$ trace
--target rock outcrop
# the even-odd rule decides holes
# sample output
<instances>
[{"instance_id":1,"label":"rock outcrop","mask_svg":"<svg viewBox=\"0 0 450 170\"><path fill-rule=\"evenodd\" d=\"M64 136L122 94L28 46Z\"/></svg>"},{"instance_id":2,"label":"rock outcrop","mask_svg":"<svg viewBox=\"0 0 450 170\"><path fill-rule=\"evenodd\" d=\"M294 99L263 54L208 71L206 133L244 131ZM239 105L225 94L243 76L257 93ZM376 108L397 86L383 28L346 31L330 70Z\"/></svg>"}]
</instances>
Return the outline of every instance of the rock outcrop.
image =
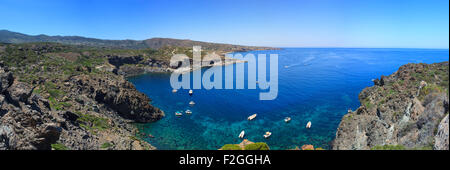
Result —
<instances>
[{"instance_id":1,"label":"rock outcrop","mask_svg":"<svg viewBox=\"0 0 450 170\"><path fill-rule=\"evenodd\" d=\"M150 105L150 99L144 94L137 91L133 85L121 77L113 79L107 76L101 77L91 77L87 75L72 76L69 80L69 86L81 94L88 94L87 96L104 105L116 111L122 117L136 122L143 123L158 120L165 114L159 109Z\"/></svg>"},{"instance_id":2,"label":"rock outcrop","mask_svg":"<svg viewBox=\"0 0 450 170\"><path fill-rule=\"evenodd\" d=\"M227 144L221 147L219 150L270 150L269 146L265 143L263 142L255 142L257 143L247 140L249 139L244 139L241 143L237 144Z\"/></svg>"},{"instance_id":3,"label":"rock outcrop","mask_svg":"<svg viewBox=\"0 0 450 170\"><path fill-rule=\"evenodd\" d=\"M448 114L441 122L439 125L438 130L434 139L435 142L434 147L435 150L449 150L449 119Z\"/></svg>"},{"instance_id":4,"label":"rock outcrop","mask_svg":"<svg viewBox=\"0 0 450 170\"><path fill-rule=\"evenodd\" d=\"M350 112L343 117L336 133L336 137L332 144L334 149L338 150L363 149L370 149L376 146L393 145L400 145L410 149L448 149L448 124L441 123L441 120L445 122L444 116L449 113L448 108L449 98L448 96L449 70L448 62L443 63L429 64L408 64L400 67L398 71L389 76L382 76L381 79L374 80L374 86L366 88L359 94L359 98L361 105L356 111ZM445 136L447 135L446 139L447 145L445 145Z\"/></svg>"},{"instance_id":5,"label":"rock outcrop","mask_svg":"<svg viewBox=\"0 0 450 170\"><path fill-rule=\"evenodd\" d=\"M163 112L149 104L148 97L134 89L134 86L124 80L114 80L103 77L95 78L85 75L73 77L65 82L51 82L55 84L65 84L56 90L69 92L59 99L55 99L44 94L33 92L44 87L34 86L17 80L9 70L0 63L0 150L48 150L57 148L72 149L78 150L83 149L156 149L152 146L134 137L137 129L128 122L148 122L156 120L163 116Z\"/></svg>"},{"instance_id":6,"label":"rock outcrop","mask_svg":"<svg viewBox=\"0 0 450 170\"><path fill-rule=\"evenodd\" d=\"M0 92L1 90L0 99L0 150L5 149L50 149L52 144L56 142L60 137L62 130L61 126L54 121L56 118L50 111L49 102L38 95L30 93L34 90L27 85L27 84L16 81L10 72L0 67L0 79L1 83Z\"/></svg>"}]
</instances>

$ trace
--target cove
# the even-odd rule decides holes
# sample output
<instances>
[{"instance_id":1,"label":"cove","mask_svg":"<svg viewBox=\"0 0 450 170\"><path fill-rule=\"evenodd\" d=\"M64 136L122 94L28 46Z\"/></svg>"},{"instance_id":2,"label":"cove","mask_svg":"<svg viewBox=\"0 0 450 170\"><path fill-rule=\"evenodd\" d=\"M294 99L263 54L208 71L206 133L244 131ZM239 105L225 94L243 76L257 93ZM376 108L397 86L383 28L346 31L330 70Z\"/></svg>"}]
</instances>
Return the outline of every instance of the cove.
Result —
<instances>
[{"instance_id":1,"label":"cove","mask_svg":"<svg viewBox=\"0 0 450 170\"><path fill-rule=\"evenodd\" d=\"M242 89L213 89L209 90L203 89L195 90L193 95L189 97L187 89L180 89L177 93L173 93L170 84L170 73L153 73L127 78L140 91L148 95L152 100L151 104L163 110L167 115L157 122L137 125L139 129L147 134L152 134L155 138L144 138L159 149L207 149L216 150L225 144L239 143L243 140L238 138L240 131L245 130L246 134L245 138L255 142L266 142L273 149L291 149L305 144L309 144L326 149L330 149L330 142L334 139L337 127L343 115L350 109L355 109L359 107L358 94L364 88L373 85L372 79L378 78L382 75L388 75L393 73L402 65L409 63L432 63L448 61L450 51L437 49L392 49L370 48L285 48L281 50L255 51L240 53L244 55L248 53L259 54L278 54L279 63L278 68L278 97L274 100L259 100L260 90L246 88ZM177 111L184 111L188 109L192 110L192 114L178 117L173 114ZM223 69L241 64L245 65L248 63L237 63L239 64L210 68L214 69ZM248 121L247 117L255 112L259 115L252 121ZM266 140L262 135L267 131L272 131L272 136ZM311 129L306 129L305 125L309 121L313 122ZM283 119L288 116L293 119L286 124ZM189 101L196 101L193 107L189 106ZM246 83L248 77L244 77Z\"/></svg>"}]
</instances>

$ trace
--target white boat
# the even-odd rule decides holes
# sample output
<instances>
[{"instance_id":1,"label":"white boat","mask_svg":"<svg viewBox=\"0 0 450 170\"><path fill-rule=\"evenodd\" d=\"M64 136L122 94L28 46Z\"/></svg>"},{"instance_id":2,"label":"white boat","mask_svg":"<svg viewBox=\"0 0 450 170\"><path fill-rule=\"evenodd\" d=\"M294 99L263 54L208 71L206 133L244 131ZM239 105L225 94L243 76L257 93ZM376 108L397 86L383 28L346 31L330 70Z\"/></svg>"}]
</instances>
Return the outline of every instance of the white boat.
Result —
<instances>
[{"instance_id":1,"label":"white boat","mask_svg":"<svg viewBox=\"0 0 450 170\"><path fill-rule=\"evenodd\" d=\"M243 139L242 138L244 137L245 133L244 129L239 135L239 138Z\"/></svg>"},{"instance_id":2,"label":"white boat","mask_svg":"<svg viewBox=\"0 0 450 170\"><path fill-rule=\"evenodd\" d=\"M190 110L186 110L185 113L188 114L192 114L192 111Z\"/></svg>"},{"instance_id":3,"label":"white boat","mask_svg":"<svg viewBox=\"0 0 450 170\"><path fill-rule=\"evenodd\" d=\"M271 132L267 132L263 135L265 139L266 138L269 138L270 137L272 133Z\"/></svg>"},{"instance_id":4,"label":"white boat","mask_svg":"<svg viewBox=\"0 0 450 170\"><path fill-rule=\"evenodd\" d=\"M189 90L189 95L192 95L193 94L193 90Z\"/></svg>"},{"instance_id":5,"label":"white boat","mask_svg":"<svg viewBox=\"0 0 450 170\"><path fill-rule=\"evenodd\" d=\"M177 89L173 89L172 92L172 93L176 93L177 91Z\"/></svg>"},{"instance_id":6,"label":"white boat","mask_svg":"<svg viewBox=\"0 0 450 170\"><path fill-rule=\"evenodd\" d=\"M176 114L174 115L178 116L182 116L182 113L178 111L174 113Z\"/></svg>"},{"instance_id":7,"label":"white boat","mask_svg":"<svg viewBox=\"0 0 450 170\"><path fill-rule=\"evenodd\" d=\"M290 117L289 117L287 117L283 120L287 123L292 120L291 119Z\"/></svg>"},{"instance_id":8,"label":"white boat","mask_svg":"<svg viewBox=\"0 0 450 170\"><path fill-rule=\"evenodd\" d=\"M249 115L248 120L253 120L257 115L258 114L254 114L250 116Z\"/></svg>"},{"instance_id":9,"label":"white boat","mask_svg":"<svg viewBox=\"0 0 450 170\"><path fill-rule=\"evenodd\" d=\"M311 121L309 121L306 126L306 128L309 128L307 129L311 128Z\"/></svg>"},{"instance_id":10,"label":"white boat","mask_svg":"<svg viewBox=\"0 0 450 170\"><path fill-rule=\"evenodd\" d=\"M189 104L190 105L192 106L196 104L195 103L194 101L190 101Z\"/></svg>"}]
</instances>

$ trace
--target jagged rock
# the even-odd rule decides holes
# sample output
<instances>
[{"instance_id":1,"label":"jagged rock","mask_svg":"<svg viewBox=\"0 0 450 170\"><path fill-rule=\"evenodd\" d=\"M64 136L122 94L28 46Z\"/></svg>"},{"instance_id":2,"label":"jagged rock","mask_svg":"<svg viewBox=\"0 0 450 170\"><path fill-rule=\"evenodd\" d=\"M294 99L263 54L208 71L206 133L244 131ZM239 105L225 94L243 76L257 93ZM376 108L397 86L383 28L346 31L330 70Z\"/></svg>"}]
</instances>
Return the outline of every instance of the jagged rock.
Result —
<instances>
[{"instance_id":1,"label":"jagged rock","mask_svg":"<svg viewBox=\"0 0 450 170\"><path fill-rule=\"evenodd\" d=\"M72 122L76 121L79 117L78 115L69 111L65 111L63 115L63 119L64 118L69 121L73 121Z\"/></svg>"},{"instance_id":2,"label":"jagged rock","mask_svg":"<svg viewBox=\"0 0 450 170\"><path fill-rule=\"evenodd\" d=\"M447 115L440 123L435 138L434 136L435 143L433 148L436 150L449 150L449 116Z\"/></svg>"},{"instance_id":3,"label":"jagged rock","mask_svg":"<svg viewBox=\"0 0 450 170\"><path fill-rule=\"evenodd\" d=\"M4 70L5 69L0 69L0 93L3 93L8 87L12 85L13 81L13 77L12 73Z\"/></svg>"},{"instance_id":4,"label":"jagged rock","mask_svg":"<svg viewBox=\"0 0 450 170\"><path fill-rule=\"evenodd\" d=\"M300 148L303 150L314 150L314 146L312 145L304 145Z\"/></svg>"},{"instance_id":5,"label":"jagged rock","mask_svg":"<svg viewBox=\"0 0 450 170\"><path fill-rule=\"evenodd\" d=\"M432 64L409 64L401 66L398 71L389 76L382 76L380 80L374 80L375 86L369 87L362 90L358 97L362 105L353 112L346 114L342 119L336 133L336 137L332 143L332 148L340 150L355 149L370 149L375 146L390 145L401 145L407 148L421 148L432 149L434 137L439 124L445 114L448 114L448 96L446 90L448 90L448 62Z\"/></svg>"},{"instance_id":6,"label":"jagged rock","mask_svg":"<svg viewBox=\"0 0 450 170\"><path fill-rule=\"evenodd\" d=\"M135 140L129 137L135 134L135 128L123 119L115 108L110 108L102 106L95 100L96 94L96 90L101 89L105 91L105 94L111 96L105 100L123 106L129 101L128 109L136 111L147 111L149 118L136 113L136 117L129 117L130 119L134 118L145 121L154 120L149 110L153 109L159 112L159 109L153 108L149 103L149 99L143 95L138 92L124 80L109 79L107 80L93 78L89 77L81 82L82 86L64 85L64 83L52 80L52 83L59 84L61 89L68 92L61 100L71 103L71 106L76 107L90 117L80 120L80 115L69 110L63 111L58 111L53 108L47 99L38 94L34 94L32 86L26 83L15 81L11 73L0 67L0 82L2 82L0 97L0 150L48 150L52 149L52 144L60 143L69 149L82 150L102 149L100 147L107 141L114 144L108 149L155 149L154 147L145 142ZM103 126L116 126L119 128L111 128L97 131L94 123L81 121L103 121ZM93 107L92 111L82 109L87 104ZM77 96L81 101L71 100L72 96ZM108 84L96 83L108 81ZM88 87L89 89L82 90L81 87ZM87 126L81 127L82 122Z\"/></svg>"},{"instance_id":7,"label":"jagged rock","mask_svg":"<svg viewBox=\"0 0 450 170\"><path fill-rule=\"evenodd\" d=\"M13 102L14 101L15 103L22 102L27 102L28 98L30 97L33 90L28 84L16 81L15 80L8 90L9 92L8 98L9 96Z\"/></svg>"},{"instance_id":8,"label":"jagged rock","mask_svg":"<svg viewBox=\"0 0 450 170\"><path fill-rule=\"evenodd\" d=\"M109 58L108 59L109 63L115 66L118 68L123 65L126 64L137 64L144 59L143 58L142 56L111 56L109 55L105 57Z\"/></svg>"},{"instance_id":9,"label":"jagged rock","mask_svg":"<svg viewBox=\"0 0 450 170\"><path fill-rule=\"evenodd\" d=\"M383 86L385 81L385 79L386 77L382 75L380 79L376 78L378 79L373 80L374 84L375 85L379 86Z\"/></svg>"},{"instance_id":10,"label":"jagged rock","mask_svg":"<svg viewBox=\"0 0 450 170\"><path fill-rule=\"evenodd\" d=\"M245 139L240 143L237 145L242 149L244 149L246 145L253 144L254 144L254 142L247 140L249 139Z\"/></svg>"},{"instance_id":11,"label":"jagged rock","mask_svg":"<svg viewBox=\"0 0 450 170\"><path fill-rule=\"evenodd\" d=\"M51 149L51 144L54 144L59 139L62 129L61 131L61 127L53 123L46 123L48 124L44 124L42 129L40 131L36 138L38 139L34 141L33 144L36 148L41 150L45 149L47 150Z\"/></svg>"},{"instance_id":12,"label":"jagged rock","mask_svg":"<svg viewBox=\"0 0 450 170\"><path fill-rule=\"evenodd\" d=\"M72 82L81 86L80 89L83 89L86 94L92 92L91 97L97 101L104 104L110 108L117 111L121 117L132 120L136 122L149 122L157 120L164 116L164 113L159 109L150 105L150 99L144 94L137 91L133 85L122 78L118 80L112 80L107 77L103 79L96 80L92 80L87 76L84 75L80 76L76 76L72 78Z\"/></svg>"}]
</instances>

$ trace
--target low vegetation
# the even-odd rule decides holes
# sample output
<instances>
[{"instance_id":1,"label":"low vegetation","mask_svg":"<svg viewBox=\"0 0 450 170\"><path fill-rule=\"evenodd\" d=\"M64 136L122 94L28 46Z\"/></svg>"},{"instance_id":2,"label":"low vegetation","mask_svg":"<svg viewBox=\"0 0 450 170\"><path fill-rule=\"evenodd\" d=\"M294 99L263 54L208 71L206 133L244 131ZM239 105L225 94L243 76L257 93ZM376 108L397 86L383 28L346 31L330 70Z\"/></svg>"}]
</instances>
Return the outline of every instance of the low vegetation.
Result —
<instances>
[{"instance_id":1,"label":"low vegetation","mask_svg":"<svg viewBox=\"0 0 450 170\"><path fill-rule=\"evenodd\" d=\"M67 148L65 145L58 143L54 143L56 144L51 144L51 148L54 150L68 150L68 146Z\"/></svg>"},{"instance_id":2,"label":"low vegetation","mask_svg":"<svg viewBox=\"0 0 450 170\"><path fill-rule=\"evenodd\" d=\"M243 147L238 144L226 144L219 149L222 150L270 150L269 146L266 143L262 142L256 142L258 143L253 143L247 144L244 146Z\"/></svg>"},{"instance_id":3,"label":"low vegetation","mask_svg":"<svg viewBox=\"0 0 450 170\"><path fill-rule=\"evenodd\" d=\"M258 143L249 144L245 146L244 150L269 150L269 146L266 143L262 142L256 142Z\"/></svg>"},{"instance_id":4,"label":"low vegetation","mask_svg":"<svg viewBox=\"0 0 450 170\"><path fill-rule=\"evenodd\" d=\"M378 145L373 147L372 146L371 150L433 150L433 148L430 144L430 146L417 147L411 148L406 147L402 145Z\"/></svg>"},{"instance_id":5,"label":"low vegetation","mask_svg":"<svg viewBox=\"0 0 450 170\"><path fill-rule=\"evenodd\" d=\"M77 120L80 124L80 126L86 129L94 132L97 131L102 131L111 128L111 127L108 122L108 119L100 117L94 115L86 114L82 114L78 113L79 118Z\"/></svg>"},{"instance_id":6,"label":"low vegetation","mask_svg":"<svg viewBox=\"0 0 450 170\"><path fill-rule=\"evenodd\" d=\"M102 144L101 147L102 149L106 149L111 147L114 145L108 142L106 142Z\"/></svg>"},{"instance_id":7,"label":"low vegetation","mask_svg":"<svg viewBox=\"0 0 450 170\"><path fill-rule=\"evenodd\" d=\"M219 149L224 150L242 150L240 146L236 144L227 144L225 145L221 148Z\"/></svg>"},{"instance_id":8,"label":"low vegetation","mask_svg":"<svg viewBox=\"0 0 450 170\"><path fill-rule=\"evenodd\" d=\"M406 147L402 145L378 145L379 146L375 146L370 149L372 150L406 150Z\"/></svg>"}]
</instances>

